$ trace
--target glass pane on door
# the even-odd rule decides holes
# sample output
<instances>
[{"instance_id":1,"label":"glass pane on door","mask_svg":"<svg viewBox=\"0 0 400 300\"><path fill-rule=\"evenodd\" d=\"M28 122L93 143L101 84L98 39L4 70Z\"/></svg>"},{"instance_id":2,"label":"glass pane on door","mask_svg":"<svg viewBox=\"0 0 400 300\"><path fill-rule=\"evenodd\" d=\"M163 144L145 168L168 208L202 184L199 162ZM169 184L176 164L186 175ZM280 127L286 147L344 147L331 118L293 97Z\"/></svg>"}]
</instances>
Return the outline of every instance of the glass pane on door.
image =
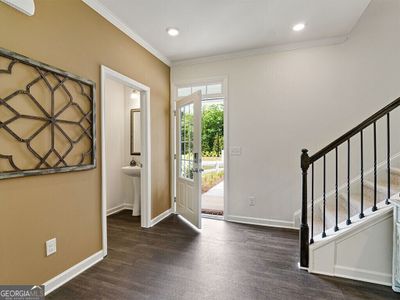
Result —
<instances>
[{"instance_id":1,"label":"glass pane on door","mask_svg":"<svg viewBox=\"0 0 400 300\"><path fill-rule=\"evenodd\" d=\"M180 134L180 138L179 165L180 165L179 176L189 180L193 180L193 165L194 163L193 146L194 126L193 121L194 114L193 103L180 107L180 129L179 127Z\"/></svg>"}]
</instances>

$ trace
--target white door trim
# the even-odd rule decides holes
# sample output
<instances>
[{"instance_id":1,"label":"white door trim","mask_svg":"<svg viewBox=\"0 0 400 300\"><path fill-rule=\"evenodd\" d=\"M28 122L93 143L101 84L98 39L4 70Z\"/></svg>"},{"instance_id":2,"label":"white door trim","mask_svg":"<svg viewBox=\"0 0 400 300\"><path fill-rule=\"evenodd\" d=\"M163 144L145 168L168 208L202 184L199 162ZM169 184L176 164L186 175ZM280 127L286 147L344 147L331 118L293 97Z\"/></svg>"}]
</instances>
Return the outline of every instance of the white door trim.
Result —
<instances>
[{"instance_id":1,"label":"white door trim","mask_svg":"<svg viewBox=\"0 0 400 300\"><path fill-rule=\"evenodd\" d=\"M177 90L178 87L188 85L199 85L219 81L223 81L224 113L224 167L225 170L224 175L224 212L223 219L227 221L229 214L229 155L229 132L228 95L228 76L218 76L214 77L210 77L193 79L189 79L181 81L171 81L171 114L170 122L171 142L170 140L171 148L171 181L171 206L176 214L176 209L174 199L176 192L175 165L175 159L174 155L176 154L175 139L176 132L174 111L176 110Z\"/></svg>"},{"instance_id":2,"label":"white door trim","mask_svg":"<svg viewBox=\"0 0 400 300\"><path fill-rule=\"evenodd\" d=\"M101 210L102 218L102 240L103 256L107 256L107 190L106 181L107 177L106 160L106 145L105 128L106 128L104 111L105 103L105 82L106 78L112 79L117 81L124 85L141 92L141 98L140 102L141 108L141 159L143 166L141 172L141 226L146 228L151 227L151 139L150 116L150 88L126 76L103 65L101 65L101 148L101 165L102 169L101 173L102 181L102 206Z\"/></svg>"}]
</instances>

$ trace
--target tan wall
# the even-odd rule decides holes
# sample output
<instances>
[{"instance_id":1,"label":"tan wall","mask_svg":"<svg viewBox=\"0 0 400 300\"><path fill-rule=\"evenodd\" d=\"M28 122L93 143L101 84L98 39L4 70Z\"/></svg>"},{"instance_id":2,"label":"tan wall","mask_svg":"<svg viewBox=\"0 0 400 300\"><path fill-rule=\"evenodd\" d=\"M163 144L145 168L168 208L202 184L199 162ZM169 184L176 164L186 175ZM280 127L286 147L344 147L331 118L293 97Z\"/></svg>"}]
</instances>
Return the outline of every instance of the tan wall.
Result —
<instances>
[{"instance_id":1,"label":"tan wall","mask_svg":"<svg viewBox=\"0 0 400 300\"><path fill-rule=\"evenodd\" d=\"M37 0L36 5L36 14L32 18L24 15L0 2L0 47L10 50L92 80L97 83L97 101L98 105L97 130L100 140L100 99L99 95L100 79L100 65L103 64L146 85L151 88L152 163L153 203L152 217L170 208L169 162L169 68L79 0ZM0 182L0 283L42 283L53 277L101 249L101 164L95 170L61 174L2 180ZM45 258L45 241L53 237L57 238L57 254ZM97 155L100 162L100 150ZM101 143L98 139L98 150Z\"/></svg>"}]
</instances>

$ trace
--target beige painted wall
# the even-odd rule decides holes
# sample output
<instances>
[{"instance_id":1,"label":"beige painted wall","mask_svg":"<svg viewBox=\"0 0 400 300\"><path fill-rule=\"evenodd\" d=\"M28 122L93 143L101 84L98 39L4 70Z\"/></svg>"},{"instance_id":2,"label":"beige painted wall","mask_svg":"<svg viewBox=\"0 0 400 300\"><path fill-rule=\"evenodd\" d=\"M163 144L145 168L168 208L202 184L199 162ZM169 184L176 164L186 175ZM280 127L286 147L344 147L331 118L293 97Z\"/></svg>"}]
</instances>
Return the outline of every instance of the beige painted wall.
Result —
<instances>
[{"instance_id":1,"label":"beige painted wall","mask_svg":"<svg viewBox=\"0 0 400 300\"><path fill-rule=\"evenodd\" d=\"M100 65L103 64L146 85L151 88L152 164L152 206L152 217L156 216L170 207L169 164L169 68L79 0L36 0L36 14L32 17L28 17L0 2L0 46L29 57L93 80L97 83L97 137L100 138L100 101L99 97L100 77ZM13 179L0 181L0 283L30 283L41 284L101 249L101 163L95 170L80 172ZM57 254L45 258L45 241L54 237L58 238ZM97 154L100 161L100 150ZM97 145L99 150L100 140Z\"/></svg>"}]
</instances>

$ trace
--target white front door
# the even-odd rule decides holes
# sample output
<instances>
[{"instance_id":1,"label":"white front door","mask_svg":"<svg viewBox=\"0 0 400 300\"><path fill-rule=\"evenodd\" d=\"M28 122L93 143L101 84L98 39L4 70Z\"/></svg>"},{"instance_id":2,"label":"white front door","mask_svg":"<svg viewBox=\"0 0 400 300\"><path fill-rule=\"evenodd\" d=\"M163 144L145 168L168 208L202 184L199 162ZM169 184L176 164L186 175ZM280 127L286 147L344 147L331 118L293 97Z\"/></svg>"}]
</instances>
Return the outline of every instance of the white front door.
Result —
<instances>
[{"instance_id":1,"label":"white front door","mask_svg":"<svg viewBox=\"0 0 400 300\"><path fill-rule=\"evenodd\" d=\"M202 173L201 164L201 92L197 92L189 96L181 99L176 102L176 149L177 153L176 166L176 212L196 227L201 229L201 171Z\"/></svg>"}]
</instances>

